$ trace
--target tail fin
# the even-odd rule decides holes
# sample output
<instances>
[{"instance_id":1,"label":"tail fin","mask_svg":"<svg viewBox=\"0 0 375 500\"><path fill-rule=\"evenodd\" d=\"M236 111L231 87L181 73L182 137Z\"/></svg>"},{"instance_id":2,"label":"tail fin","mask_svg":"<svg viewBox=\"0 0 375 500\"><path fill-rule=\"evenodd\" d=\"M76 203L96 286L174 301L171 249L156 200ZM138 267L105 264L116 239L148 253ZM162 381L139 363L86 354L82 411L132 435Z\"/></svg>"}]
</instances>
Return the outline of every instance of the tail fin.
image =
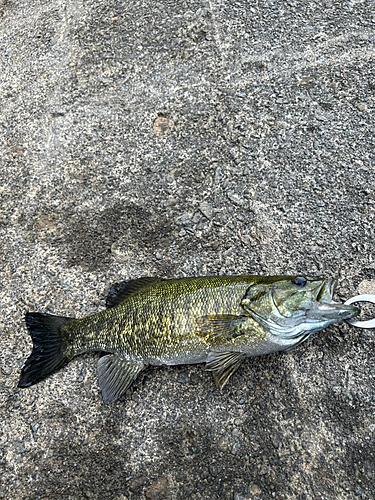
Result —
<instances>
[{"instance_id":1,"label":"tail fin","mask_svg":"<svg viewBox=\"0 0 375 500\"><path fill-rule=\"evenodd\" d=\"M18 387L28 387L41 381L68 363L69 360L66 354L61 335L61 328L63 324L72 319L41 313L27 313L25 318L28 329L33 341L33 350L23 367Z\"/></svg>"}]
</instances>

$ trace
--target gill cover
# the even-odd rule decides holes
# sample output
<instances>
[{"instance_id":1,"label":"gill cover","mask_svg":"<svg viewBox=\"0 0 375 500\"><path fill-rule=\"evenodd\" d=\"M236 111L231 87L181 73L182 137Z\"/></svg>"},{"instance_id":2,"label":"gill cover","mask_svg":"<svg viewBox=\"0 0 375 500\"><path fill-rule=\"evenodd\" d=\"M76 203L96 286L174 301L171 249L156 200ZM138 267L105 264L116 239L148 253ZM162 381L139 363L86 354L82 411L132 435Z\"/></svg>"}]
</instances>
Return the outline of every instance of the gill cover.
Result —
<instances>
[{"instance_id":1,"label":"gill cover","mask_svg":"<svg viewBox=\"0 0 375 500\"><path fill-rule=\"evenodd\" d=\"M359 312L358 308L348 305L340 304L333 301L333 295L337 281L330 279L322 279L304 276L284 277L269 277L249 287L242 301L241 305L245 312L275 336L286 339L296 339L322 329L334 323L338 323L356 316Z\"/></svg>"}]
</instances>

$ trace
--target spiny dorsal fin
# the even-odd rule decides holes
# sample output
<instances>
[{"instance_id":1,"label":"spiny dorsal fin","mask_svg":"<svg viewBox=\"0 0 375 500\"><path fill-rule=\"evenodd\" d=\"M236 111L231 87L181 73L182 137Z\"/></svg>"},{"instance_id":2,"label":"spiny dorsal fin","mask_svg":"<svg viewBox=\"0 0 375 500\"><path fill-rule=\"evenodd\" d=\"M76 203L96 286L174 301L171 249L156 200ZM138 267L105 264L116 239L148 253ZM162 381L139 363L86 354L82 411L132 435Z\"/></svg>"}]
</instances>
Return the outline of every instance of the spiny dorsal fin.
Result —
<instances>
[{"instance_id":1,"label":"spiny dorsal fin","mask_svg":"<svg viewBox=\"0 0 375 500\"><path fill-rule=\"evenodd\" d=\"M147 286L153 283L164 281L160 278L144 277L142 278L136 279L122 282L114 284L111 288L106 299L106 307L109 308L119 305L120 303L134 293Z\"/></svg>"},{"instance_id":2,"label":"spiny dorsal fin","mask_svg":"<svg viewBox=\"0 0 375 500\"><path fill-rule=\"evenodd\" d=\"M130 362L122 359L113 353L100 358L98 362L97 372L100 386L102 393L104 403L116 401L122 394L124 394L139 373L144 367L143 362Z\"/></svg>"},{"instance_id":3,"label":"spiny dorsal fin","mask_svg":"<svg viewBox=\"0 0 375 500\"><path fill-rule=\"evenodd\" d=\"M198 318L197 322L200 333L203 337L208 337L212 340L230 340L236 338L244 333L240 328L241 323L247 317L225 314L227 315L221 315L203 316Z\"/></svg>"},{"instance_id":4,"label":"spiny dorsal fin","mask_svg":"<svg viewBox=\"0 0 375 500\"><path fill-rule=\"evenodd\" d=\"M206 371L212 371L217 387L221 390L225 385L229 379L231 375L235 372L240 365L243 360L246 356L244 353L232 352L213 352L208 355L206 366Z\"/></svg>"}]
</instances>

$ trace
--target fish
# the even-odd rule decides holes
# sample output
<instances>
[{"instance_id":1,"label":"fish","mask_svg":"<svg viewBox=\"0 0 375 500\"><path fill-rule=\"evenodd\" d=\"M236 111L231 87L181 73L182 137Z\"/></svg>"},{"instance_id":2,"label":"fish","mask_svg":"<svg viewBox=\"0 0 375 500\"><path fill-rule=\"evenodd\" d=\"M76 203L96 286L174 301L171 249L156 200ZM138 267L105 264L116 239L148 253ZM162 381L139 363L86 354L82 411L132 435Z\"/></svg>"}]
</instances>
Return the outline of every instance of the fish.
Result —
<instances>
[{"instance_id":1,"label":"fish","mask_svg":"<svg viewBox=\"0 0 375 500\"><path fill-rule=\"evenodd\" d=\"M104 403L114 402L123 395L142 370L151 365L175 365L205 363L206 371L212 371L217 387L221 390L246 357L270 354L279 351L288 351L304 342L311 335L333 324L337 324L355 317L360 312L357 307L334 302L333 297L337 283L336 279L311 277L303 275L291 276L210 276L169 279L146 277L114 284L108 292L105 310L80 319L58 316L37 312L27 312L25 317L27 328L33 342L33 349L22 370L18 387L25 388L42 381L63 367L78 355L89 352L99 352L101 356L98 361L97 374Z\"/></svg>"}]
</instances>

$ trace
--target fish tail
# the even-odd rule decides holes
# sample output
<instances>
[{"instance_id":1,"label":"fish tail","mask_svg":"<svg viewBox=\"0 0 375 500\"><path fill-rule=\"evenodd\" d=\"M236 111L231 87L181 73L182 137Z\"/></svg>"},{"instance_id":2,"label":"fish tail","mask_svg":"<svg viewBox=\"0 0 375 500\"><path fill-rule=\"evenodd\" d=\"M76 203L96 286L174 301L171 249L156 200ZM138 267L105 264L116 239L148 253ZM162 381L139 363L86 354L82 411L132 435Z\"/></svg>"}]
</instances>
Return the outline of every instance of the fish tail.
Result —
<instances>
[{"instance_id":1,"label":"fish tail","mask_svg":"<svg viewBox=\"0 0 375 500\"><path fill-rule=\"evenodd\" d=\"M28 387L41 381L67 364L71 359L67 354L64 340L62 334L61 328L66 322L72 320L69 318L34 312L32 313L27 313L25 318L29 333L33 342L33 349L22 370L18 386L22 388Z\"/></svg>"}]
</instances>

